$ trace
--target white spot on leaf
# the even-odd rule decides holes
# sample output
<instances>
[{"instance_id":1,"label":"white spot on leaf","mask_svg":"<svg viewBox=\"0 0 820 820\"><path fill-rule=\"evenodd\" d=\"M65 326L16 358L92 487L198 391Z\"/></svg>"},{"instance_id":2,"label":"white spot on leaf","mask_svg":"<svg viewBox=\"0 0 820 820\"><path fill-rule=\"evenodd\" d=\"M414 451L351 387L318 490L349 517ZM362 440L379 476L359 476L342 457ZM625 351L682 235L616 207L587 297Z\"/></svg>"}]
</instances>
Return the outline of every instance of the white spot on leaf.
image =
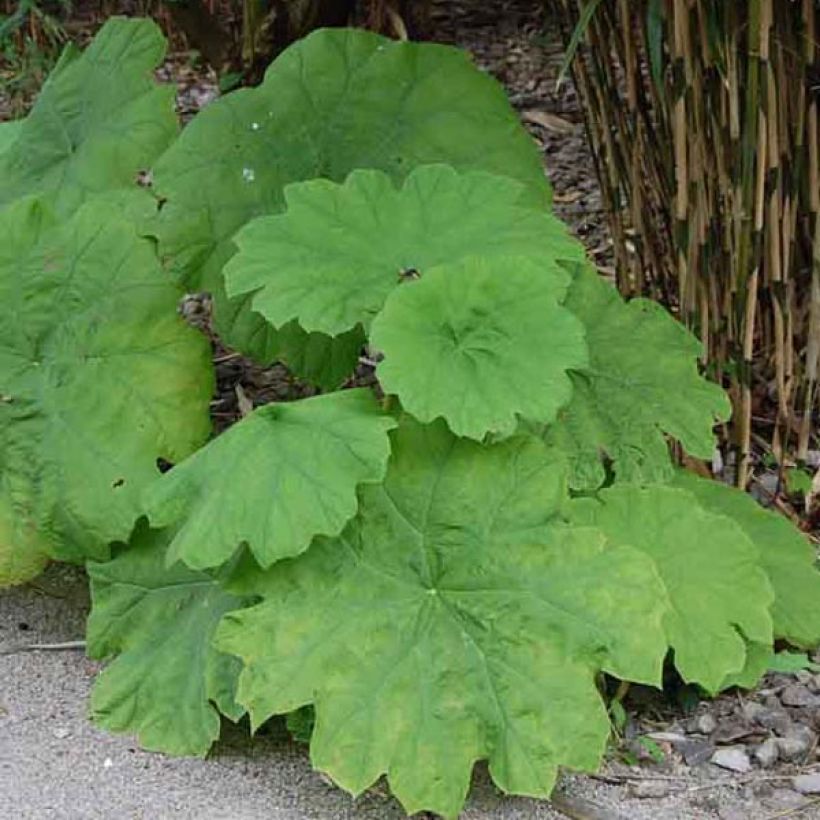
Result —
<instances>
[{"instance_id":1,"label":"white spot on leaf","mask_svg":"<svg viewBox=\"0 0 820 820\"><path fill-rule=\"evenodd\" d=\"M242 172L243 179L247 182L253 182L255 179L255 173L253 169L245 167Z\"/></svg>"}]
</instances>

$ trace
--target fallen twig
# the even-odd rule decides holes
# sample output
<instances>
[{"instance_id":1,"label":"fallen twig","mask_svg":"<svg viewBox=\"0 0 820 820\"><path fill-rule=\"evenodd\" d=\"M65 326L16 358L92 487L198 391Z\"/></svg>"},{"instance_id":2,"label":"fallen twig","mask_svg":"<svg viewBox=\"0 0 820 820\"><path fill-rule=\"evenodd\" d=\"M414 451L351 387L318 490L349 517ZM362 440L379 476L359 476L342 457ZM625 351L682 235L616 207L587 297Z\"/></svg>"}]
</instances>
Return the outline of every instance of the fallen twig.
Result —
<instances>
[{"instance_id":1,"label":"fallen twig","mask_svg":"<svg viewBox=\"0 0 820 820\"><path fill-rule=\"evenodd\" d=\"M768 816L763 820L775 820L778 818L797 815L816 805L820 804L820 798L816 798L803 805L785 810Z\"/></svg>"},{"instance_id":2,"label":"fallen twig","mask_svg":"<svg viewBox=\"0 0 820 820\"><path fill-rule=\"evenodd\" d=\"M76 640L58 643L47 643L19 644L6 648L0 649L0 655L6 655L32 651L56 651L79 650L85 650L87 643L83 640Z\"/></svg>"}]
</instances>

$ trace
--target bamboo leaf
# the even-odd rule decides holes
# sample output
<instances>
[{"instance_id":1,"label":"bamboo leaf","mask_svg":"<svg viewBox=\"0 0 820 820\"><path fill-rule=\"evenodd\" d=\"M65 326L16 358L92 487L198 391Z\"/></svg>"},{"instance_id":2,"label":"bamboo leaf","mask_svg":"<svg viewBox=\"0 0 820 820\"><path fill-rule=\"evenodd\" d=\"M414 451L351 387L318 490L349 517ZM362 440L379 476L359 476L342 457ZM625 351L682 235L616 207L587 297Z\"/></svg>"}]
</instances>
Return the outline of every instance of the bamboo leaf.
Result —
<instances>
[{"instance_id":1,"label":"bamboo leaf","mask_svg":"<svg viewBox=\"0 0 820 820\"><path fill-rule=\"evenodd\" d=\"M584 8L577 24L572 34L563 60L561 65L556 83L556 89L560 88L568 72L570 66L574 58L581 40L585 34L596 11L602 0L590 0Z\"/></svg>"},{"instance_id":2,"label":"bamboo leaf","mask_svg":"<svg viewBox=\"0 0 820 820\"><path fill-rule=\"evenodd\" d=\"M664 70L663 47L665 12L663 0L649 0L647 11L647 30L648 50L650 61L651 75L661 101L665 99L663 79Z\"/></svg>"}]
</instances>

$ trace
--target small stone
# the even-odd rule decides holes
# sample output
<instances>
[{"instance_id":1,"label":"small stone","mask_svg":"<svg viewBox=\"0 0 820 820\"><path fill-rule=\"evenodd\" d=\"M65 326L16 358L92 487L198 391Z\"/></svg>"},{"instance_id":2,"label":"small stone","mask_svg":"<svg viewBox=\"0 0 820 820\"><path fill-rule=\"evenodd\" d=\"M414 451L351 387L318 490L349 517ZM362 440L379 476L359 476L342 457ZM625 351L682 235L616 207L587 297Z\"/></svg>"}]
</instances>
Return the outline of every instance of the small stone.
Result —
<instances>
[{"instance_id":1,"label":"small stone","mask_svg":"<svg viewBox=\"0 0 820 820\"><path fill-rule=\"evenodd\" d=\"M774 790L770 796L765 799L766 805L774 810L791 811L802 808L808 802L808 798L790 789L785 789L779 788Z\"/></svg>"},{"instance_id":2,"label":"small stone","mask_svg":"<svg viewBox=\"0 0 820 820\"><path fill-rule=\"evenodd\" d=\"M689 739L687 741L675 744L675 750L682 755L686 764L692 767L697 766L709 760L714 752L714 748L713 744L705 740Z\"/></svg>"},{"instance_id":3,"label":"small stone","mask_svg":"<svg viewBox=\"0 0 820 820\"><path fill-rule=\"evenodd\" d=\"M71 730L65 727L57 727L52 730L52 734L55 738L60 739L65 739L71 736Z\"/></svg>"},{"instance_id":4,"label":"small stone","mask_svg":"<svg viewBox=\"0 0 820 820\"><path fill-rule=\"evenodd\" d=\"M769 738L759 745L754 751L753 755L758 764L764 768L769 768L778 760L779 754L778 742L774 738Z\"/></svg>"},{"instance_id":5,"label":"small stone","mask_svg":"<svg viewBox=\"0 0 820 820\"><path fill-rule=\"evenodd\" d=\"M806 727L800 726L794 728L787 736L776 738L775 741L777 744L780 758L787 761L793 761L805 756L816 741L816 735Z\"/></svg>"},{"instance_id":6,"label":"small stone","mask_svg":"<svg viewBox=\"0 0 820 820\"><path fill-rule=\"evenodd\" d=\"M640 781L631 784L629 790L630 796L641 799L658 799L666 797L670 791L669 782L652 780Z\"/></svg>"},{"instance_id":7,"label":"small stone","mask_svg":"<svg viewBox=\"0 0 820 820\"><path fill-rule=\"evenodd\" d=\"M780 699L783 704L790 707L806 707L818 705L818 696L814 694L804 684L791 684L783 689L780 695Z\"/></svg>"},{"instance_id":8,"label":"small stone","mask_svg":"<svg viewBox=\"0 0 820 820\"><path fill-rule=\"evenodd\" d=\"M753 728L748 721L734 718L729 718L720 722L716 730L711 734L711 738L716 745L730 745L751 735L760 733L758 729Z\"/></svg>"},{"instance_id":9,"label":"small stone","mask_svg":"<svg viewBox=\"0 0 820 820\"><path fill-rule=\"evenodd\" d=\"M778 706L777 708L772 708L764 707L764 711L756 716L755 722L762 727L773 731L780 736L784 736L790 733L793 727L791 718L783 707Z\"/></svg>"},{"instance_id":10,"label":"small stone","mask_svg":"<svg viewBox=\"0 0 820 820\"><path fill-rule=\"evenodd\" d=\"M646 737L652 740L659 742L676 743L685 741L686 737L679 733L668 731L658 731L646 734Z\"/></svg>"},{"instance_id":11,"label":"small stone","mask_svg":"<svg viewBox=\"0 0 820 820\"><path fill-rule=\"evenodd\" d=\"M718 817L722 820L747 820L750 816L749 809L745 808L741 808L734 806L736 807L720 807L718 810Z\"/></svg>"},{"instance_id":12,"label":"small stone","mask_svg":"<svg viewBox=\"0 0 820 820\"><path fill-rule=\"evenodd\" d=\"M692 731L705 735L711 735L717 728L718 724L714 716L708 713L705 713L695 718L692 722Z\"/></svg>"},{"instance_id":13,"label":"small stone","mask_svg":"<svg viewBox=\"0 0 820 820\"><path fill-rule=\"evenodd\" d=\"M748 773L751 769L751 763L748 755L743 747L739 746L727 747L716 750L710 759L710 762L722 768L741 773Z\"/></svg>"},{"instance_id":14,"label":"small stone","mask_svg":"<svg viewBox=\"0 0 820 820\"><path fill-rule=\"evenodd\" d=\"M759 723L758 718L768 713L767 707L755 701L748 701L743 703L742 708L742 713L745 719L752 722Z\"/></svg>"},{"instance_id":15,"label":"small stone","mask_svg":"<svg viewBox=\"0 0 820 820\"><path fill-rule=\"evenodd\" d=\"M820 773L815 773L796 776L792 778L792 785L795 790L802 794L820 794Z\"/></svg>"}]
</instances>

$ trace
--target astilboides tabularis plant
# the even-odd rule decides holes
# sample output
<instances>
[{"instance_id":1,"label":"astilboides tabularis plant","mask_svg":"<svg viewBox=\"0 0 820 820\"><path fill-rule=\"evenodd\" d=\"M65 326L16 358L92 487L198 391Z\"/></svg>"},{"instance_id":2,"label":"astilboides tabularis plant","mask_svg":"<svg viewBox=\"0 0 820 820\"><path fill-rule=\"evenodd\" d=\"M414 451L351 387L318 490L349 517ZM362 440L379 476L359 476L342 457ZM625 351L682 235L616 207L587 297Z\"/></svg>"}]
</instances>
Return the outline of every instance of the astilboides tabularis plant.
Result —
<instances>
[{"instance_id":1,"label":"astilboides tabularis plant","mask_svg":"<svg viewBox=\"0 0 820 820\"><path fill-rule=\"evenodd\" d=\"M6 585L31 579L51 559L87 563L93 598L87 644L91 656L110 660L91 694L91 713L102 727L137 734L144 748L203 756L219 734L221 716L258 727L273 716L314 708L310 758L342 787L358 794L383 775L408 812L424 809L454 818L465 800L474 763L486 758L495 784L510 793L549 797L559 767L592 771L600 761L611 729L598 683L601 673L659 687L665 661L708 693L755 682L766 668L775 638L806 649L820 640L820 583L811 546L786 522L738 491L677 470L669 454L669 438L697 459L712 456L714 423L729 415L723 390L698 376L699 343L651 301L624 301L585 261L583 249L550 213L550 191L536 151L497 84L452 48L392 41L359 30L319 30L279 56L258 88L236 91L210 104L178 135L170 91L150 78L165 46L151 21L111 19L84 53L68 49L26 120L0 126L0 573ZM214 384L209 344L176 310L183 291L213 294L214 326L225 343L264 364L280 360L319 391L311 398L261 406L211 441L207 408ZM375 386L354 377L364 348L377 361Z\"/></svg>"}]
</instances>

